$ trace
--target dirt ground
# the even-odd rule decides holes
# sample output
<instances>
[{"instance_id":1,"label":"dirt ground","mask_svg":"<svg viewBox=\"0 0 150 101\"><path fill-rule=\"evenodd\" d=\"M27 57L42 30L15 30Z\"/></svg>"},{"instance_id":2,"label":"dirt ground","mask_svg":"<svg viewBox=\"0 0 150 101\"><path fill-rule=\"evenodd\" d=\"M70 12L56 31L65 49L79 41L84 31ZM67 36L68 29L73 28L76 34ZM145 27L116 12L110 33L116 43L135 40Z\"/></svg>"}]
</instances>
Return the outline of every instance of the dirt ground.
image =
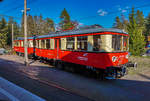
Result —
<instances>
[{"instance_id":1,"label":"dirt ground","mask_svg":"<svg viewBox=\"0 0 150 101\"><path fill-rule=\"evenodd\" d=\"M117 80L111 81L100 81L96 79L85 77L81 75L76 74L63 71L56 69L49 65L41 63L37 61L30 60L30 66L26 67L23 65L24 61L23 57L21 57L14 55L1 55L0 58L0 63L3 62L1 59L9 61L8 64L15 65L17 70L24 73L29 76L36 80L44 80L42 81L48 82L54 87L55 87L83 96L93 100L94 101L149 101L150 99L149 92L150 94L150 70L149 68L150 58L135 58L133 56L131 60L133 61L137 62L139 66L138 67L136 73L135 70L130 70L129 74L122 78Z\"/></svg>"}]
</instances>

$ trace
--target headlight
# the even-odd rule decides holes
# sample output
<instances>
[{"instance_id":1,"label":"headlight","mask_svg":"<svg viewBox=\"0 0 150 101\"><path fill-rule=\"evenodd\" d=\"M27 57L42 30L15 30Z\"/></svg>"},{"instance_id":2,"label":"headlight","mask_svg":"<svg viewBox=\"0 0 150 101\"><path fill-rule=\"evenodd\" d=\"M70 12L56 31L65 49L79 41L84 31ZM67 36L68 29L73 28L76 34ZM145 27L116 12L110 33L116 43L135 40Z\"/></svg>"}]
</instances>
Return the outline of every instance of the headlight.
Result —
<instances>
[{"instance_id":1,"label":"headlight","mask_svg":"<svg viewBox=\"0 0 150 101\"><path fill-rule=\"evenodd\" d=\"M114 63L117 59L117 57L115 56L114 57L113 55L112 60Z\"/></svg>"},{"instance_id":2,"label":"headlight","mask_svg":"<svg viewBox=\"0 0 150 101\"><path fill-rule=\"evenodd\" d=\"M125 57L127 60L129 57L128 53Z\"/></svg>"}]
</instances>

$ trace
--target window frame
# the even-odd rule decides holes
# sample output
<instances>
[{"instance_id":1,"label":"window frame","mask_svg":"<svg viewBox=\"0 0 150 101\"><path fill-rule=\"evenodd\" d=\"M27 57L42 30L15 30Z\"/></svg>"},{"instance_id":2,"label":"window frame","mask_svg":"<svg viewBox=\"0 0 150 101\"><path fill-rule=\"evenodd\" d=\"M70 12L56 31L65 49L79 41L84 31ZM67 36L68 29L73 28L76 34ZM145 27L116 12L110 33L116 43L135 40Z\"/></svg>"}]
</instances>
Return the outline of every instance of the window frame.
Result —
<instances>
[{"instance_id":1,"label":"window frame","mask_svg":"<svg viewBox=\"0 0 150 101\"><path fill-rule=\"evenodd\" d=\"M50 39L46 39L46 49L50 49ZM47 46L48 46L48 47L47 48Z\"/></svg>"},{"instance_id":2,"label":"window frame","mask_svg":"<svg viewBox=\"0 0 150 101\"><path fill-rule=\"evenodd\" d=\"M77 45L76 43L77 47L76 46L77 50L78 51L88 51L88 36L78 36L77 39ZM78 46L79 44L79 48Z\"/></svg>"},{"instance_id":3,"label":"window frame","mask_svg":"<svg viewBox=\"0 0 150 101\"><path fill-rule=\"evenodd\" d=\"M75 41L75 37L66 37L66 50L73 51L75 47L74 43ZM72 46L72 48L68 48L68 44L70 46Z\"/></svg>"},{"instance_id":4,"label":"window frame","mask_svg":"<svg viewBox=\"0 0 150 101\"><path fill-rule=\"evenodd\" d=\"M50 39L50 48L48 49L53 50L54 50L56 45L55 44L56 39Z\"/></svg>"}]
</instances>

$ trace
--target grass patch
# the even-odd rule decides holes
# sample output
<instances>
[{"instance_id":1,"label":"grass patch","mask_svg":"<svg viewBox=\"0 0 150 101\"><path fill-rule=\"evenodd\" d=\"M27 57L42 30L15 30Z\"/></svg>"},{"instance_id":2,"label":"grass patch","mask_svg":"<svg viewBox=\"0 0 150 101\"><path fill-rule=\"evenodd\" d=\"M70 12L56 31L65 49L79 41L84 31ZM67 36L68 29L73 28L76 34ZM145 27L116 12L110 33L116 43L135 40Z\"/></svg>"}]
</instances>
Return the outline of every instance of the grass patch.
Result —
<instances>
[{"instance_id":1,"label":"grass patch","mask_svg":"<svg viewBox=\"0 0 150 101\"><path fill-rule=\"evenodd\" d=\"M145 71L150 70L150 57L146 57L134 56L130 56L129 59L129 61L134 62L138 63L137 64L137 69L135 70L134 68L130 68L129 70L129 74L133 75L139 73L141 73Z\"/></svg>"}]
</instances>

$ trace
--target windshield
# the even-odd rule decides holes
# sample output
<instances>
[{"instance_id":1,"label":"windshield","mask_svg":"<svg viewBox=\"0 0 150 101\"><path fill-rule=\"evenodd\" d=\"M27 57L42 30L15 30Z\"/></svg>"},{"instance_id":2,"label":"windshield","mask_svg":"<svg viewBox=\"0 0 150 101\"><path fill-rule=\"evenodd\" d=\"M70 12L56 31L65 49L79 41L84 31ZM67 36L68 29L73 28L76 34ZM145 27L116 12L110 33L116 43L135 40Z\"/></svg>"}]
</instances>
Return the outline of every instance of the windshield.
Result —
<instances>
[{"instance_id":1,"label":"windshield","mask_svg":"<svg viewBox=\"0 0 150 101\"><path fill-rule=\"evenodd\" d=\"M128 51L128 37L126 36L117 35L113 35L112 38L112 50L115 51Z\"/></svg>"}]
</instances>

